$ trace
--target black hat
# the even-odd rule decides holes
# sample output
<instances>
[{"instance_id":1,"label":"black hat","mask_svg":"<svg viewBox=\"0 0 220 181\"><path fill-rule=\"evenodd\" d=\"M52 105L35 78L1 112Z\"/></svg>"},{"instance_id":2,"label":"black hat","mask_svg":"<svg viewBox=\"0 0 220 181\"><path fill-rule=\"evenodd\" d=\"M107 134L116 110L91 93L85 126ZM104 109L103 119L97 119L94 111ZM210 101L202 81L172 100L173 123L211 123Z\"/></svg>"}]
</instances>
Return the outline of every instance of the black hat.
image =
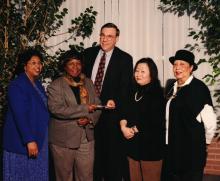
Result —
<instances>
[{"instance_id":1,"label":"black hat","mask_svg":"<svg viewBox=\"0 0 220 181\"><path fill-rule=\"evenodd\" d=\"M194 54L189 51L185 50L178 50L175 55L175 56L170 57L169 60L172 64L174 64L175 60L182 60L187 62L191 65L193 65L193 71L194 71L198 68L195 62L194 63L195 58Z\"/></svg>"},{"instance_id":2,"label":"black hat","mask_svg":"<svg viewBox=\"0 0 220 181\"><path fill-rule=\"evenodd\" d=\"M61 56L59 58L59 68L62 72L63 71L65 66L66 66L67 62L68 62L73 59L79 60L82 64L82 61L81 54L77 51L75 49L71 49L61 54Z\"/></svg>"}]
</instances>

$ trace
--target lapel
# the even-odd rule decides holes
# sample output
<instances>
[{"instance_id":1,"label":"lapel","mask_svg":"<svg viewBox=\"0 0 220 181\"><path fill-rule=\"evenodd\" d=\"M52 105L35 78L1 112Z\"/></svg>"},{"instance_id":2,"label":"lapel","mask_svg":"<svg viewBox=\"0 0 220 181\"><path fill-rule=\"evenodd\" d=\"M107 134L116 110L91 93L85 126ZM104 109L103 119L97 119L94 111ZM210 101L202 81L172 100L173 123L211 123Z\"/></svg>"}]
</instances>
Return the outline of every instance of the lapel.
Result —
<instances>
[{"instance_id":1,"label":"lapel","mask_svg":"<svg viewBox=\"0 0 220 181\"><path fill-rule=\"evenodd\" d=\"M89 68L88 73L88 77L91 77L94 64L98 54L101 47L99 45L98 47L94 47L95 51L92 51L90 57L89 65L88 68Z\"/></svg>"},{"instance_id":2,"label":"lapel","mask_svg":"<svg viewBox=\"0 0 220 181\"><path fill-rule=\"evenodd\" d=\"M107 85L109 81L109 78L112 77L113 71L114 73L117 68L117 65L116 64L118 60L118 56L117 47L115 47L112 54L110 59L109 62L106 72L103 82L103 87L104 89L105 85Z\"/></svg>"},{"instance_id":3,"label":"lapel","mask_svg":"<svg viewBox=\"0 0 220 181\"><path fill-rule=\"evenodd\" d=\"M25 73L22 75L22 79L23 79L26 86L25 86L27 89L28 90L31 92L31 96L35 97L35 98L34 100L40 103L42 106L43 107L47 109L47 108L41 97L38 93L33 86L31 82ZM37 81L35 81L37 87L41 90L42 90L42 87L40 87L40 83L37 79ZM45 96L45 93L44 94Z\"/></svg>"}]
</instances>

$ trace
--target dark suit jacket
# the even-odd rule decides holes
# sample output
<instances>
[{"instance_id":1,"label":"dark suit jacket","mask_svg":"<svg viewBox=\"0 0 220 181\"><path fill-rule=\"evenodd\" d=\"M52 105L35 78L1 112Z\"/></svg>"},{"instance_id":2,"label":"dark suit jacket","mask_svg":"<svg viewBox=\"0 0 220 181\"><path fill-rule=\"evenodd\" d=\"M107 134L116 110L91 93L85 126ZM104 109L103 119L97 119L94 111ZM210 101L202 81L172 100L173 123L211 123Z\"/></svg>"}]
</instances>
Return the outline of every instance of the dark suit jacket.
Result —
<instances>
[{"instance_id":1,"label":"dark suit jacket","mask_svg":"<svg viewBox=\"0 0 220 181\"><path fill-rule=\"evenodd\" d=\"M62 76L51 83L48 87L48 103L49 109L52 115L51 120L49 126L49 142L63 147L70 148L78 148L80 145L82 136L84 131L86 132L86 136L89 142L94 139L94 126L98 120L101 111L96 111L92 113L89 113L87 105L83 104L78 105L74 94L70 87ZM96 95L94 87L90 79L86 78L85 81L85 87L87 88L89 95L89 104L100 104L100 101ZM77 121L80 117L85 117L89 118L92 122L92 124L87 125L85 128L78 126Z\"/></svg>"},{"instance_id":2,"label":"dark suit jacket","mask_svg":"<svg viewBox=\"0 0 220 181\"><path fill-rule=\"evenodd\" d=\"M131 56L127 53L123 51L116 47L115 47L111 56L103 82L103 84L101 93L100 98L102 102L102 104L106 104L106 103L109 99L113 99L116 103L116 109L117 110L108 112L109 111L104 111L102 114L101 119L113 120L115 121L120 119L120 112L121 108L125 103L128 96L128 92L129 92L132 80L133 72L133 61ZM89 77L91 77L93 66L100 49L100 45L96 47L92 47L85 50L83 54L84 64L84 70L85 74Z\"/></svg>"},{"instance_id":3,"label":"dark suit jacket","mask_svg":"<svg viewBox=\"0 0 220 181\"><path fill-rule=\"evenodd\" d=\"M8 110L5 121L4 130L3 141L3 145L4 149L10 152L23 154L27 154L27 150L26 146L27 142L36 141L40 149L43 143L45 136L47 133L48 124L49 118L49 114L47 108L42 99L35 89L26 75L23 73L17 77L9 86L8 93ZM43 94L45 94L43 87L39 81L35 81L35 85L40 89Z\"/></svg>"}]
</instances>

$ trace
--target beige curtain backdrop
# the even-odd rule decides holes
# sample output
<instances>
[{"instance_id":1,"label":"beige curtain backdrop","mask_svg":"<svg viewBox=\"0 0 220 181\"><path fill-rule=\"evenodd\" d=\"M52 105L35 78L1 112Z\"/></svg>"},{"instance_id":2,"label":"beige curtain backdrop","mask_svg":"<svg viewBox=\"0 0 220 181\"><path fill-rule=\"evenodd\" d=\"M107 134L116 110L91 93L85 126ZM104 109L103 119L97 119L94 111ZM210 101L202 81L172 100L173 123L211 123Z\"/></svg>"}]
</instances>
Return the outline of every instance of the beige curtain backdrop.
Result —
<instances>
[{"instance_id":1,"label":"beige curtain backdrop","mask_svg":"<svg viewBox=\"0 0 220 181\"><path fill-rule=\"evenodd\" d=\"M92 36L84 41L86 47L91 46L93 42L97 42L99 39L99 32L100 28L104 23L111 22L115 23L121 31L121 34L119 39L118 46L132 55L134 59L134 63L139 59L143 57L150 57L154 59L159 69L159 75L162 85L165 85L167 79L173 78L172 67L168 59L171 56L175 54L176 50L181 49L188 43L193 43L193 40L188 36L188 29L191 28L199 29L197 26L197 22L192 18L188 16L178 17L172 14L164 14L157 8L160 3L160 0L68 0L62 5L70 10L65 19L65 23L60 32L65 32L69 24L69 20L77 16L88 7L93 6L98 13L94 30ZM200 79L211 70L208 64L202 64L194 74ZM61 41L65 36L60 36L49 40L48 45L53 45ZM194 52L197 60L203 56L203 53ZM65 49L69 48L67 44L61 44L60 46ZM53 53L59 47L49 50Z\"/></svg>"}]
</instances>

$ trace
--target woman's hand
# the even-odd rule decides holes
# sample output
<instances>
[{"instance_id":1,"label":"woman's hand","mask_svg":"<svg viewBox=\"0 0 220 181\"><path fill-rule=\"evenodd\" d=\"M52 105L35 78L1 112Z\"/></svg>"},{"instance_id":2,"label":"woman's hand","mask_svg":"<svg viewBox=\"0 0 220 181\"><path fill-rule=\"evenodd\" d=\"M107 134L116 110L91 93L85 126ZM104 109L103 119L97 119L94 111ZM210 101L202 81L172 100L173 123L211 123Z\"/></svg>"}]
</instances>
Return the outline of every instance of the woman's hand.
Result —
<instances>
[{"instance_id":1,"label":"woman's hand","mask_svg":"<svg viewBox=\"0 0 220 181\"><path fill-rule=\"evenodd\" d=\"M108 100L107 105L106 103L106 108L109 109L115 109L116 106L114 100Z\"/></svg>"},{"instance_id":2,"label":"woman's hand","mask_svg":"<svg viewBox=\"0 0 220 181\"><path fill-rule=\"evenodd\" d=\"M130 139L134 137L135 133L135 132L132 128L126 127L122 127L121 130L123 134L126 139Z\"/></svg>"},{"instance_id":3,"label":"woman's hand","mask_svg":"<svg viewBox=\"0 0 220 181\"><path fill-rule=\"evenodd\" d=\"M79 119L77 123L78 123L79 126L85 126L90 123L88 118L83 118Z\"/></svg>"},{"instance_id":4,"label":"woman's hand","mask_svg":"<svg viewBox=\"0 0 220 181\"><path fill-rule=\"evenodd\" d=\"M37 157L39 151L38 150L38 146L36 142L34 141L32 142L27 143L28 156L31 157L35 158L36 157Z\"/></svg>"},{"instance_id":5,"label":"woman's hand","mask_svg":"<svg viewBox=\"0 0 220 181\"><path fill-rule=\"evenodd\" d=\"M93 104L89 104L88 107L89 113L92 113L93 112L97 109L97 105Z\"/></svg>"},{"instance_id":6,"label":"woman's hand","mask_svg":"<svg viewBox=\"0 0 220 181\"><path fill-rule=\"evenodd\" d=\"M130 128L134 131L135 134L139 132L139 131L136 126L134 126Z\"/></svg>"},{"instance_id":7,"label":"woman's hand","mask_svg":"<svg viewBox=\"0 0 220 181\"><path fill-rule=\"evenodd\" d=\"M134 127L131 128L127 127L127 120L124 119L120 121L120 124L121 130L123 134L126 139L130 139L130 138L134 137L135 133L136 133ZM137 129L136 126L135 128Z\"/></svg>"}]
</instances>

